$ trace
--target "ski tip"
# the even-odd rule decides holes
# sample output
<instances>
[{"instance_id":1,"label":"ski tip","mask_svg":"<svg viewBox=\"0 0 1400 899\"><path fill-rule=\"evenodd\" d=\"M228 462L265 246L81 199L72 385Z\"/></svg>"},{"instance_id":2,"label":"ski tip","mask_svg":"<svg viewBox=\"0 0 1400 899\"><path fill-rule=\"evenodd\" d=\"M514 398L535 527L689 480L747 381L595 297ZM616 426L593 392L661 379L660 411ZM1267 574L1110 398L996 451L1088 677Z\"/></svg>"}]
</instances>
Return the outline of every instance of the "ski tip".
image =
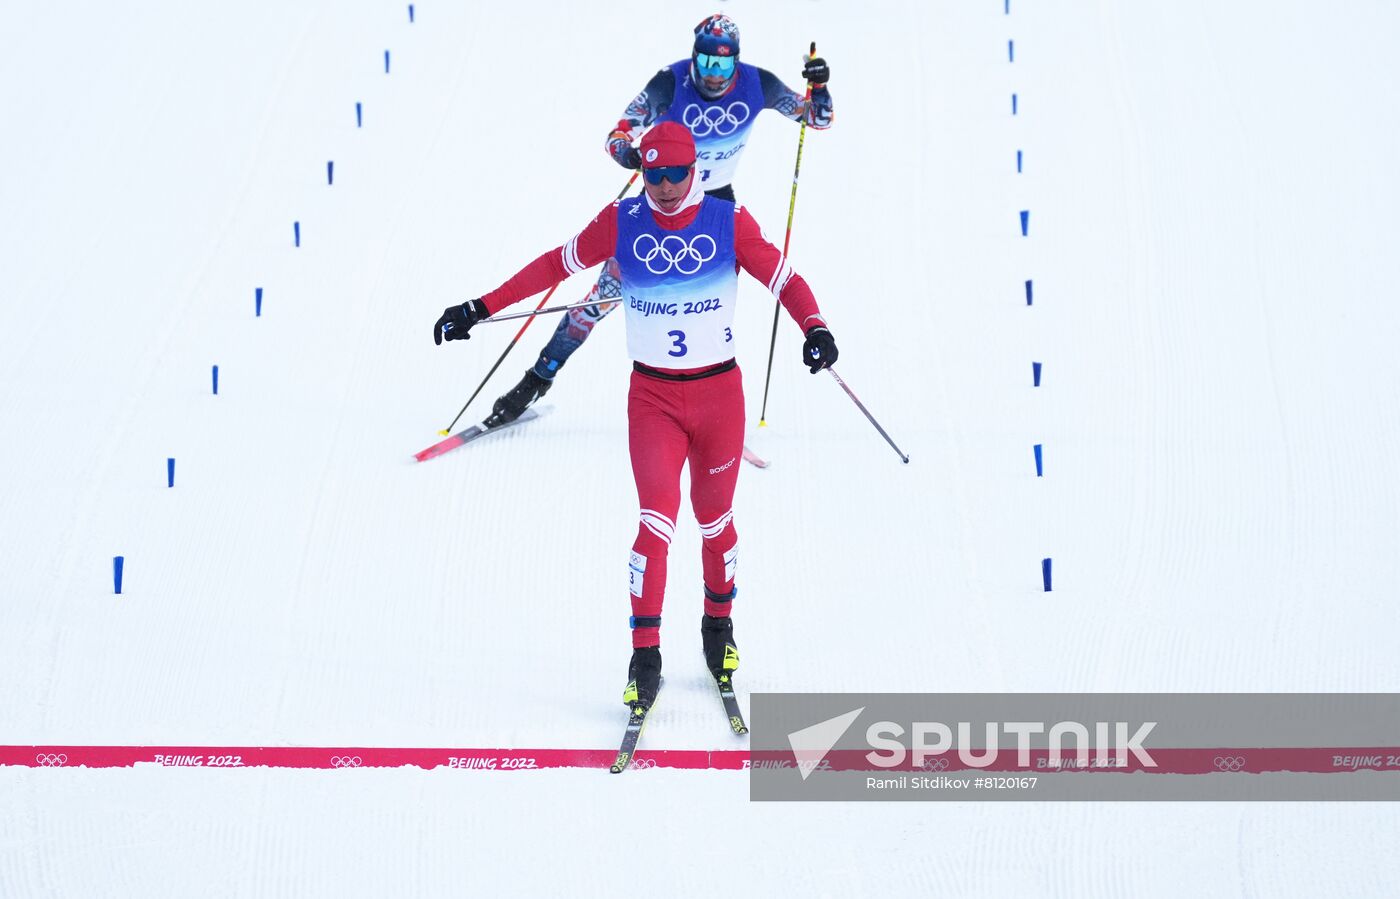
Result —
<instances>
[{"instance_id":1,"label":"ski tip","mask_svg":"<svg viewBox=\"0 0 1400 899\"><path fill-rule=\"evenodd\" d=\"M415 460L421 463L435 458L440 455L445 451L440 443L420 451L414 454Z\"/></svg>"}]
</instances>

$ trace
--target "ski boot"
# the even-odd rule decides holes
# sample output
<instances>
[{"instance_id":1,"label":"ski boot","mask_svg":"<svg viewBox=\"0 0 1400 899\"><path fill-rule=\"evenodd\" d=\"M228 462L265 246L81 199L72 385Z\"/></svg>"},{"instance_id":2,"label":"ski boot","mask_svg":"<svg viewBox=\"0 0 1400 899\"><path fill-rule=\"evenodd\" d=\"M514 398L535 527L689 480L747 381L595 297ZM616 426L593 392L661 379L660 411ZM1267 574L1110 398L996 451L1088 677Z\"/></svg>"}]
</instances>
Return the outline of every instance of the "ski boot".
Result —
<instances>
[{"instance_id":1,"label":"ski boot","mask_svg":"<svg viewBox=\"0 0 1400 899\"><path fill-rule=\"evenodd\" d=\"M517 385L495 400L492 413L485 421L486 427L493 428L515 421L533 403L543 396L553 383L537 375L532 368L527 371L522 379Z\"/></svg>"},{"instance_id":2,"label":"ski boot","mask_svg":"<svg viewBox=\"0 0 1400 899\"><path fill-rule=\"evenodd\" d=\"M707 667L721 689L728 687L732 689L732 674L739 666L739 654L734 640L732 619L728 616L720 617L703 615L701 629L704 653Z\"/></svg>"},{"instance_id":3,"label":"ski boot","mask_svg":"<svg viewBox=\"0 0 1400 899\"><path fill-rule=\"evenodd\" d=\"M729 616L717 617L706 615L702 618L701 632L706 665L712 676L731 728L735 736L749 733L736 696L732 676L739 666L739 655L733 636L732 620Z\"/></svg>"},{"instance_id":4,"label":"ski boot","mask_svg":"<svg viewBox=\"0 0 1400 899\"><path fill-rule=\"evenodd\" d=\"M662 662L659 647L634 648L628 671L629 682L624 691L623 702L636 714L649 709L656 699L660 686Z\"/></svg>"}]
</instances>

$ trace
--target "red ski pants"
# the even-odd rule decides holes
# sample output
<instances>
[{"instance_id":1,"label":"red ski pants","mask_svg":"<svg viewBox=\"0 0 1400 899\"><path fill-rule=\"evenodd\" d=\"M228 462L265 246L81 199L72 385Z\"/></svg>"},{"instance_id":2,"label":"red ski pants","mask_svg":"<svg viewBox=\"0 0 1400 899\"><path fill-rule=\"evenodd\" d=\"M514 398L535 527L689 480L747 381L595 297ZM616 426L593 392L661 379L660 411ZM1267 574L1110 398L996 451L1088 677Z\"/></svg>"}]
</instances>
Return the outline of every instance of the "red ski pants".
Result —
<instances>
[{"instance_id":1,"label":"red ski pants","mask_svg":"<svg viewBox=\"0 0 1400 899\"><path fill-rule=\"evenodd\" d=\"M666 587L667 555L680 505L680 476L683 465L690 462L691 504L702 534L702 565L707 614L728 615L737 555L737 533L732 521L732 503L742 458L744 435L744 400L740 370L736 368L695 380L666 380L634 370L628 398L630 456L640 504L640 521L630 563L634 647L659 645L659 623Z\"/></svg>"}]
</instances>

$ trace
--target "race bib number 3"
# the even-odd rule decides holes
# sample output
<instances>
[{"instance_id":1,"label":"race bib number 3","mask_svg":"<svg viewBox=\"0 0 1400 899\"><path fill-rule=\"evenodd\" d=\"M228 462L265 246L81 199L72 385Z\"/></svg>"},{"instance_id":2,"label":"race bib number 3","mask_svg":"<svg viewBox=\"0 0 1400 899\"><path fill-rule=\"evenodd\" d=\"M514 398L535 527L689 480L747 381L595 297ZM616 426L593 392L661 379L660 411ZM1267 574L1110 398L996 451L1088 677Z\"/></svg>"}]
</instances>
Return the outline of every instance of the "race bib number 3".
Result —
<instances>
[{"instance_id":1,"label":"race bib number 3","mask_svg":"<svg viewBox=\"0 0 1400 899\"><path fill-rule=\"evenodd\" d=\"M629 351L634 358L646 364L664 368L688 368L726 361L734 356L734 345L732 301L726 298L714 297L692 300L669 301L627 297Z\"/></svg>"}]
</instances>

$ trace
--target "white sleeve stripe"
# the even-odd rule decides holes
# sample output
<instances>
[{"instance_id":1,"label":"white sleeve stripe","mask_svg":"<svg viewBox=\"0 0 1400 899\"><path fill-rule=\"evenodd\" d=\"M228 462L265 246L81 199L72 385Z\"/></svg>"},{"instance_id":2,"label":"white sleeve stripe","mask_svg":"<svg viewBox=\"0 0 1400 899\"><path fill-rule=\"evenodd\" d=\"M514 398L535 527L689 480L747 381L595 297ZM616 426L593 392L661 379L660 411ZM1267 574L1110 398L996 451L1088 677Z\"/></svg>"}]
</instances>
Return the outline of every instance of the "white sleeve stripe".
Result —
<instances>
[{"instance_id":1,"label":"white sleeve stripe","mask_svg":"<svg viewBox=\"0 0 1400 899\"><path fill-rule=\"evenodd\" d=\"M780 255L773 274L766 286L772 292L774 288L774 285L785 264L785 258Z\"/></svg>"},{"instance_id":2,"label":"white sleeve stripe","mask_svg":"<svg viewBox=\"0 0 1400 899\"><path fill-rule=\"evenodd\" d=\"M584 267L579 259L577 255L577 248L578 234L565 244L562 255L562 262L567 272L571 274L581 271Z\"/></svg>"},{"instance_id":3,"label":"white sleeve stripe","mask_svg":"<svg viewBox=\"0 0 1400 899\"><path fill-rule=\"evenodd\" d=\"M779 264L776 269L773 276L768 285L768 289L776 296L779 295L793 275L793 271L790 265L786 262L785 258L780 257Z\"/></svg>"}]
</instances>

